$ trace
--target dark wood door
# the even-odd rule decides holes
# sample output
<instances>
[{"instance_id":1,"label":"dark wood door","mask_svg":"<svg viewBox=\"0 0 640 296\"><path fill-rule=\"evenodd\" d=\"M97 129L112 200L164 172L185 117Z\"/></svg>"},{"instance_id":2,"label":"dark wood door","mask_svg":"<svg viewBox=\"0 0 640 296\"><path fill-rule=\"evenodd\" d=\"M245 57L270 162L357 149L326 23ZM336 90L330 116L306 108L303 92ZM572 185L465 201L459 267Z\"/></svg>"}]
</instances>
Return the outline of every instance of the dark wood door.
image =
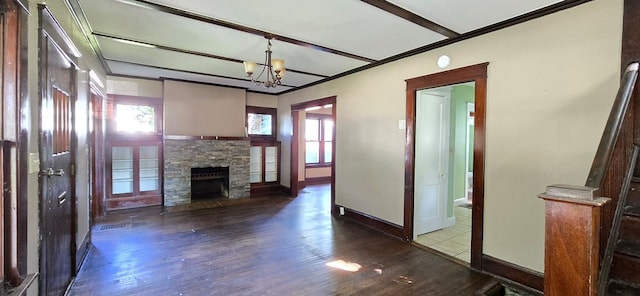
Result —
<instances>
[{"instance_id":1,"label":"dark wood door","mask_svg":"<svg viewBox=\"0 0 640 296\"><path fill-rule=\"evenodd\" d=\"M51 39L44 33L41 42L40 63L41 79L41 127L40 142L41 170L40 175L41 197L41 232L42 243L41 250L41 276L42 282L41 291L43 295L63 295L74 274L75 242L73 205L72 162L73 158L71 146L71 130L73 103L73 96L75 68Z\"/></svg>"}]
</instances>

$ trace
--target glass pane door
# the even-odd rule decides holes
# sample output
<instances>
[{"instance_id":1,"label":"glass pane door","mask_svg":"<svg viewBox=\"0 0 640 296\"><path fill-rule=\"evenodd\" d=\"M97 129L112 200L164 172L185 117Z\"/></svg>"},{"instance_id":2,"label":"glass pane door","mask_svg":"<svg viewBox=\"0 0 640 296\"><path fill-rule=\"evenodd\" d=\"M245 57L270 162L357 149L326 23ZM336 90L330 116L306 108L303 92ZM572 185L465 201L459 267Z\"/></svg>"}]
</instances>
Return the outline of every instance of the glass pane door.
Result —
<instances>
[{"instance_id":1,"label":"glass pane door","mask_svg":"<svg viewBox=\"0 0 640 296\"><path fill-rule=\"evenodd\" d=\"M116 194L133 193L133 147L112 147L112 194Z\"/></svg>"},{"instance_id":2,"label":"glass pane door","mask_svg":"<svg viewBox=\"0 0 640 296\"><path fill-rule=\"evenodd\" d=\"M159 163L158 156L158 146L155 145L151 146L140 146L139 150L140 156L140 167L139 172L140 176L139 181L139 189L141 192L146 191L154 191L159 189L159 172L158 167Z\"/></svg>"}]
</instances>

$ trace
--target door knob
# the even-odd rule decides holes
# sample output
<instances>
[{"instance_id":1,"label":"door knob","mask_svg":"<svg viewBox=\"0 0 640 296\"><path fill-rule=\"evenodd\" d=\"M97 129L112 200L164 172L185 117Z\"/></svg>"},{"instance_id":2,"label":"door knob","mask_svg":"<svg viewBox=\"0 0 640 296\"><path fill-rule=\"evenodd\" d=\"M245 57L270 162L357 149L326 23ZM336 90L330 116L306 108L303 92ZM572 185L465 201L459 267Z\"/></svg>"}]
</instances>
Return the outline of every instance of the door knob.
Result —
<instances>
[{"instance_id":1,"label":"door knob","mask_svg":"<svg viewBox=\"0 0 640 296\"><path fill-rule=\"evenodd\" d=\"M40 173L41 176L45 176L49 177L56 176L64 176L64 171L63 169L53 170L53 168L47 168L49 169L42 170Z\"/></svg>"}]
</instances>

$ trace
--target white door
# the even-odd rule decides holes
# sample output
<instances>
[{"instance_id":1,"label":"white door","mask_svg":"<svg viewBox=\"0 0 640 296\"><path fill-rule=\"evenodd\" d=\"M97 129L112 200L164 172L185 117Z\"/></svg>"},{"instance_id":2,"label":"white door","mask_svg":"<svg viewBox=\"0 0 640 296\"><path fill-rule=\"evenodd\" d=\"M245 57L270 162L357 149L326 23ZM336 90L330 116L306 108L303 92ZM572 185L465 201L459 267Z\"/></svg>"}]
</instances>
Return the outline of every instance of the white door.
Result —
<instances>
[{"instance_id":1,"label":"white door","mask_svg":"<svg viewBox=\"0 0 640 296\"><path fill-rule=\"evenodd\" d=\"M443 95L424 90L417 93L416 100L415 138L414 207L414 239L420 234L434 231L443 228L446 217L446 206L448 181L449 113L449 95Z\"/></svg>"}]
</instances>

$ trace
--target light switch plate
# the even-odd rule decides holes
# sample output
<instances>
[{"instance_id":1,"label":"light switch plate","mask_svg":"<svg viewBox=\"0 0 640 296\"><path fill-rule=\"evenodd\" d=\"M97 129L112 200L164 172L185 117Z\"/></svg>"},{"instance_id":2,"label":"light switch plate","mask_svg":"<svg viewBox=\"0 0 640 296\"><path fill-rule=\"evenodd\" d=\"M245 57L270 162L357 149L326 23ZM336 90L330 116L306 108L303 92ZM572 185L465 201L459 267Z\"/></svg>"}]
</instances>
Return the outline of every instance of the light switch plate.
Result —
<instances>
[{"instance_id":1,"label":"light switch plate","mask_svg":"<svg viewBox=\"0 0 640 296\"><path fill-rule=\"evenodd\" d=\"M403 130L406 128L406 120L399 120L398 123L398 129Z\"/></svg>"},{"instance_id":2,"label":"light switch plate","mask_svg":"<svg viewBox=\"0 0 640 296\"><path fill-rule=\"evenodd\" d=\"M39 172L40 168L40 163L39 154L37 153L29 153L29 159L28 170L29 174L35 173Z\"/></svg>"}]
</instances>

